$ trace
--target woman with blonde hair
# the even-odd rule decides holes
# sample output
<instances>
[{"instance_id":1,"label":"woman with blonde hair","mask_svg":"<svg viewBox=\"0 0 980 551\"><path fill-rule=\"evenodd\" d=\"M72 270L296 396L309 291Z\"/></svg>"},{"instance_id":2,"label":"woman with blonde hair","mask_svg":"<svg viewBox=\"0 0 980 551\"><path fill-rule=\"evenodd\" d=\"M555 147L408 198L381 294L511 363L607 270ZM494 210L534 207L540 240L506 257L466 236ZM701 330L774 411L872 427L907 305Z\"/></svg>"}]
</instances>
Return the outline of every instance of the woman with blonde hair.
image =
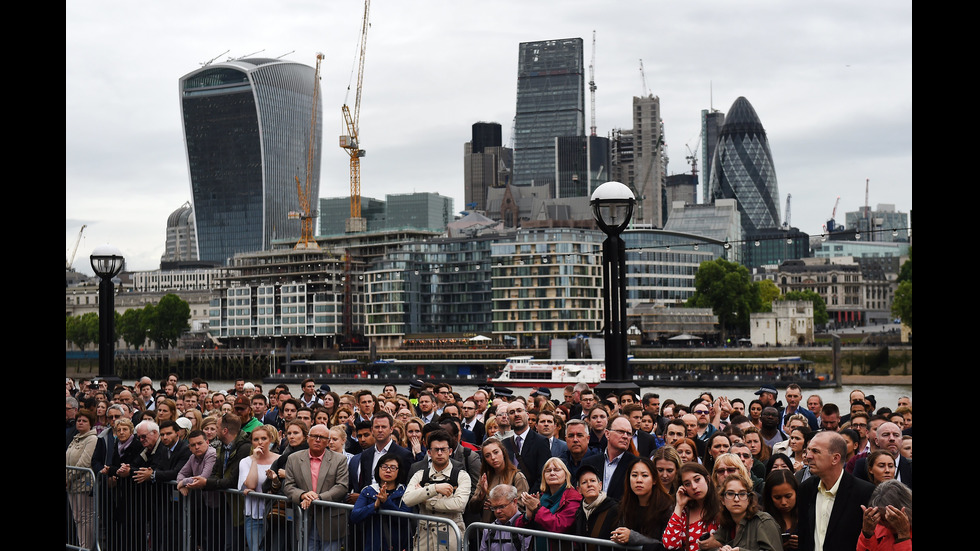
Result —
<instances>
[{"instance_id":1,"label":"woman with blonde hair","mask_svg":"<svg viewBox=\"0 0 980 551\"><path fill-rule=\"evenodd\" d=\"M252 451L250 456L243 458L239 464L239 471L238 488L246 496L244 513L245 517L245 530L246 542L250 551L258 551L264 548L265 526L265 519L267 511L267 501L262 498L255 498L248 496L252 492L261 492L269 471L279 455L271 450L279 441L278 431L271 425L262 425L255 428L251 433Z\"/></svg>"},{"instance_id":2,"label":"woman with blonde hair","mask_svg":"<svg viewBox=\"0 0 980 551\"><path fill-rule=\"evenodd\" d=\"M571 475L566 465L558 457L552 457L544 463L540 493L531 494L527 492L521 493L521 500L526 510L516 521L516 526L541 530L552 533L563 533L569 530L574 523L577 512L581 506L583 498L579 492L572 487ZM536 551L545 551L549 549L548 541L540 537L536 542ZM558 542L554 542L553 548L557 549Z\"/></svg>"}]
</instances>

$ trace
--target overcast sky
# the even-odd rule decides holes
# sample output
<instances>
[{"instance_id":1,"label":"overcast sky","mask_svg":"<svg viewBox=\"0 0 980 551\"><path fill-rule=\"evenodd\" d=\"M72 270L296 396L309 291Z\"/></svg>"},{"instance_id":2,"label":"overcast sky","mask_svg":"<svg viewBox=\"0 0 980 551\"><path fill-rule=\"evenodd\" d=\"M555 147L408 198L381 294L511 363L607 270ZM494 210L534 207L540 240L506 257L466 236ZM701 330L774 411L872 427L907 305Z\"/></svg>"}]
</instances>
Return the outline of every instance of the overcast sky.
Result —
<instances>
[{"instance_id":1,"label":"overcast sky","mask_svg":"<svg viewBox=\"0 0 980 551\"><path fill-rule=\"evenodd\" d=\"M910 1L825 1L813 3L773 1L541 1L373 0L371 11L360 123L361 143L369 154L362 162L362 195L384 199L385 194L427 190L453 197L456 211L463 210L463 143L469 140L473 121L498 121L508 142L515 110L519 42L576 37L584 38L586 67L591 56L592 30L597 32L595 79L598 135L607 135L612 128L631 128L631 97L644 94L638 61L642 58L649 91L660 98L669 158L668 174L690 172L684 157L698 145L701 109L713 107L726 113L739 95L750 100L766 129L777 173L782 217L787 193L792 193L792 224L811 234L819 233L840 194L837 221L864 203L866 178L870 178L870 204L889 203L906 213L912 208L912 6ZM326 55L321 68L324 117L320 197L346 196L349 191L349 158L335 143L342 129L341 109L355 64L363 7L362 1L70 2L66 4L66 258L83 223L88 225L73 266L90 274L87 255L106 241L122 249L130 270L156 269L164 249L166 217L191 197L179 110L178 79L218 55L217 61L249 55L279 57L312 65L319 50Z\"/></svg>"}]
</instances>

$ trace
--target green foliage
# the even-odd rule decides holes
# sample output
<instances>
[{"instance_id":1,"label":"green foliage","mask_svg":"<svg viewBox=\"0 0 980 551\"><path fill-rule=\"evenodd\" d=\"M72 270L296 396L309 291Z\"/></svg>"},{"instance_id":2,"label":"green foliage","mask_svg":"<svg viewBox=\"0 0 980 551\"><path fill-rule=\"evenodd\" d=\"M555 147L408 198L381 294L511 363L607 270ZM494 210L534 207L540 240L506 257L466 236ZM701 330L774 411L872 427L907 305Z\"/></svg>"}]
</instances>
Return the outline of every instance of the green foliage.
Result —
<instances>
[{"instance_id":1,"label":"green foliage","mask_svg":"<svg viewBox=\"0 0 980 551\"><path fill-rule=\"evenodd\" d=\"M802 291L792 291L785 294L782 300L809 301L813 302L814 316L814 321L815 325L824 325L828 323L829 317L825 302L821 296L812 290L804 290Z\"/></svg>"},{"instance_id":2,"label":"green foliage","mask_svg":"<svg viewBox=\"0 0 980 551\"><path fill-rule=\"evenodd\" d=\"M748 271L744 266L719 258L715 260L702 262L695 277L695 292L686 305L694 307L711 308L714 314L718 316L722 331L722 337L725 341L730 330L747 332L749 323L749 312L758 311L760 306L757 286L753 285Z\"/></svg>"},{"instance_id":3,"label":"green foliage","mask_svg":"<svg viewBox=\"0 0 980 551\"><path fill-rule=\"evenodd\" d=\"M899 283L907 281L910 282L912 281L912 249L913 248L909 247L909 258L902 266L897 280Z\"/></svg>"},{"instance_id":4,"label":"green foliage","mask_svg":"<svg viewBox=\"0 0 980 551\"><path fill-rule=\"evenodd\" d=\"M117 329L125 342L130 346L137 347L142 345L146 339L146 327L142 324L141 317L142 309L128 309L122 315L117 324Z\"/></svg>"},{"instance_id":5,"label":"green foliage","mask_svg":"<svg viewBox=\"0 0 980 551\"><path fill-rule=\"evenodd\" d=\"M97 343L99 338L99 318L97 313L90 312L80 316L66 316L66 338L80 349L84 350L87 345L91 343Z\"/></svg>"},{"instance_id":6,"label":"green foliage","mask_svg":"<svg viewBox=\"0 0 980 551\"><path fill-rule=\"evenodd\" d=\"M772 312L772 302L781 299L781 292L775 282L769 279L765 279L755 283L760 303L758 312Z\"/></svg>"},{"instance_id":7,"label":"green foliage","mask_svg":"<svg viewBox=\"0 0 980 551\"><path fill-rule=\"evenodd\" d=\"M148 337L162 348L168 348L176 345L178 339L183 332L189 329L188 321L190 317L190 311L188 303L173 294L167 294L154 306L148 304L140 318L141 323L145 323Z\"/></svg>"},{"instance_id":8,"label":"green foliage","mask_svg":"<svg viewBox=\"0 0 980 551\"><path fill-rule=\"evenodd\" d=\"M909 280L900 283L895 293L892 308L892 313L898 317L910 328L912 327L912 282L910 278Z\"/></svg>"}]
</instances>

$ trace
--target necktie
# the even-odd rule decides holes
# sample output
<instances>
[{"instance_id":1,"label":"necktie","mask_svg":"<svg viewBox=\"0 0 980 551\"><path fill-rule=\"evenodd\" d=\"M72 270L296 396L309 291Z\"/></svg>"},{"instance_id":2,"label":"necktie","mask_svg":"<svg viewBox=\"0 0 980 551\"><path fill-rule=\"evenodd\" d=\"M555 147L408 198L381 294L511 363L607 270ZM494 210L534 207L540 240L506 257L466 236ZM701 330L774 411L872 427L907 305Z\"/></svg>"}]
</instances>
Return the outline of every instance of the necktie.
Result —
<instances>
[{"instance_id":1,"label":"necktie","mask_svg":"<svg viewBox=\"0 0 980 551\"><path fill-rule=\"evenodd\" d=\"M515 442L517 453L520 454L521 452L522 442L522 438L519 436L515 436Z\"/></svg>"}]
</instances>

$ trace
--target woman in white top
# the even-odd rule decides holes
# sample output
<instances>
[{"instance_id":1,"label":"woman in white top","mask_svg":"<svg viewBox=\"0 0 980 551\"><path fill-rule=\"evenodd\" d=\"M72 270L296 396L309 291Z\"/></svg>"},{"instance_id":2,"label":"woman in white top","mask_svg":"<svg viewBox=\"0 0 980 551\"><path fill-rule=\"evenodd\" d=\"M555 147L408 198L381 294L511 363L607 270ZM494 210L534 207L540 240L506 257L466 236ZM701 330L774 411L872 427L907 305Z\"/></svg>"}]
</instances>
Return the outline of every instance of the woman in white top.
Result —
<instances>
[{"instance_id":1,"label":"woman in white top","mask_svg":"<svg viewBox=\"0 0 980 551\"><path fill-rule=\"evenodd\" d=\"M252 433L252 454L240 461L238 487L246 497L245 504L245 518L246 540L250 551L258 551L264 548L263 543L265 531L265 519L267 511L267 501L261 498L248 496L252 491L260 491L266 479L266 472L280 455L270 449L280 440L276 429L270 425L264 425L255 428Z\"/></svg>"}]
</instances>

